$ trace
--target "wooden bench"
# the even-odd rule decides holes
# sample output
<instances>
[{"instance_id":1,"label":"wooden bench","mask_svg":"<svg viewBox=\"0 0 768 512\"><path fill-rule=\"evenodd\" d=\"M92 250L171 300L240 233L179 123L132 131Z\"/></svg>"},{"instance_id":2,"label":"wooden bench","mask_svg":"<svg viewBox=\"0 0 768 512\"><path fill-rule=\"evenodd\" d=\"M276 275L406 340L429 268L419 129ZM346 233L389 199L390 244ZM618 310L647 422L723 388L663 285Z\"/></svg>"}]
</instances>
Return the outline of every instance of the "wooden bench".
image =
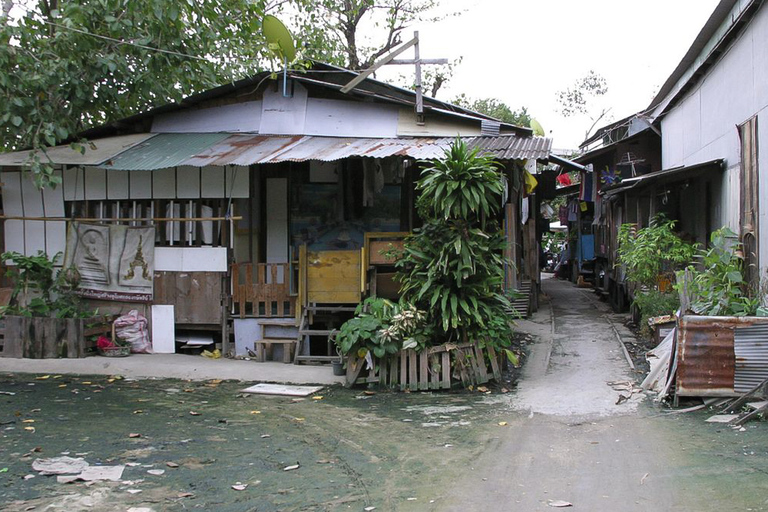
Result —
<instances>
[{"instance_id":1,"label":"wooden bench","mask_svg":"<svg viewBox=\"0 0 768 512\"><path fill-rule=\"evenodd\" d=\"M296 344L296 339L285 339L269 338L255 341L254 342L256 353L256 361L260 362L264 362L272 358L272 345L279 344L283 346L283 363L289 364L293 362L293 351Z\"/></svg>"}]
</instances>

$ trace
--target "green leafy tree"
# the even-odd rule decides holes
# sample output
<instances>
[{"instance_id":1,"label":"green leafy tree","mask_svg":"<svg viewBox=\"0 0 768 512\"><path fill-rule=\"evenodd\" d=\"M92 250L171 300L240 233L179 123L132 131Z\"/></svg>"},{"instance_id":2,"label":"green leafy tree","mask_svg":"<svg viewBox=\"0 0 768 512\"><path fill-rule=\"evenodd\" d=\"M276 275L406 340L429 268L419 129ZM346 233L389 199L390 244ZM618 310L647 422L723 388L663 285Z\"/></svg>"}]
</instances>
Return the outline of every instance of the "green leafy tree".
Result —
<instances>
[{"instance_id":1,"label":"green leafy tree","mask_svg":"<svg viewBox=\"0 0 768 512\"><path fill-rule=\"evenodd\" d=\"M420 193L417 205L420 215L425 221L424 226L405 239L404 255L396 262L403 300L427 312L427 319L439 341L473 341L502 348L510 345L512 329L507 313L510 303L503 293L504 240L498 223L495 218L501 207L505 179L496 162L491 158L469 150L463 141L457 140L445 153L443 158L430 161L416 185Z\"/></svg>"},{"instance_id":2,"label":"green leafy tree","mask_svg":"<svg viewBox=\"0 0 768 512\"><path fill-rule=\"evenodd\" d=\"M576 80L573 85L557 93L556 98L559 107L559 111L562 116L567 118L581 115L587 117L591 123L585 133L584 140L588 139L596 125L609 114L611 109L606 107L601 107L597 104L599 99L607 94L608 90L607 80L601 75L591 69L586 75Z\"/></svg>"},{"instance_id":3,"label":"green leafy tree","mask_svg":"<svg viewBox=\"0 0 768 512\"><path fill-rule=\"evenodd\" d=\"M174 0L47 0L19 3L24 15L16 20L8 17L12 3L6 0L0 22L0 132L3 150L36 149L28 163L39 186L56 185L58 180L46 157L45 148L66 141L77 140L77 134L86 129L160 105L229 81L253 71L265 54L266 46L260 38L260 21L265 11L265 0L178 1Z\"/></svg>"},{"instance_id":4,"label":"green leafy tree","mask_svg":"<svg viewBox=\"0 0 768 512\"><path fill-rule=\"evenodd\" d=\"M657 289L660 282L674 280L674 272L688 265L693 259L697 246L681 239L674 230L676 222L667 218L663 215L658 215L652 219L649 226L641 229L634 233L634 224L624 224L619 228L618 239L618 264L625 265L626 269L627 280L650 289Z\"/></svg>"},{"instance_id":5,"label":"green leafy tree","mask_svg":"<svg viewBox=\"0 0 768 512\"><path fill-rule=\"evenodd\" d=\"M474 99L469 98L464 94L462 94L452 100L453 103L477 112L488 115L506 123L526 127L530 126L531 118L526 107L514 110L506 104L496 98Z\"/></svg>"},{"instance_id":6,"label":"green leafy tree","mask_svg":"<svg viewBox=\"0 0 768 512\"><path fill-rule=\"evenodd\" d=\"M353 70L361 70L369 67L381 57L410 37L403 38L405 29L417 21L436 21L442 18L433 12L439 4L437 0L293 0L297 13L293 21L298 27L296 32L303 45L307 47L306 56L343 66Z\"/></svg>"}]
</instances>

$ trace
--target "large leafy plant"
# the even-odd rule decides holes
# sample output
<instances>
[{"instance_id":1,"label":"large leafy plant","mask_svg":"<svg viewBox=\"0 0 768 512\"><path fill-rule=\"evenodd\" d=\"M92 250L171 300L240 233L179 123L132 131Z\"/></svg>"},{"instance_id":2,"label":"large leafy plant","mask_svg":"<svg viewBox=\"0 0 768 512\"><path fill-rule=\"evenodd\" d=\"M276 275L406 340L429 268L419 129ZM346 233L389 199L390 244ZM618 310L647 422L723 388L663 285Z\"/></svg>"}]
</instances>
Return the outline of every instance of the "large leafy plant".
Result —
<instances>
[{"instance_id":1,"label":"large leafy plant","mask_svg":"<svg viewBox=\"0 0 768 512\"><path fill-rule=\"evenodd\" d=\"M658 215L651 220L650 226L638 230L633 234L633 224L624 224L620 227L618 235L618 263L626 266L626 272L627 280L650 289L657 289L660 281L672 281L674 277L674 272L689 264L693 259L696 252L697 246L681 239L674 231L675 221L668 219L662 215Z\"/></svg>"},{"instance_id":2,"label":"large leafy plant","mask_svg":"<svg viewBox=\"0 0 768 512\"><path fill-rule=\"evenodd\" d=\"M6 252L0 255L0 260L12 263L8 267L9 277L13 285L9 305L1 308L0 314L33 317L77 318L93 316L93 312L87 309L75 291L79 277L73 269L55 272L55 263L62 253L58 253L49 259L45 252L39 251L36 256L27 256L14 252Z\"/></svg>"},{"instance_id":3,"label":"large leafy plant","mask_svg":"<svg viewBox=\"0 0 768 512\"><path fill-rule=\"evenodd\" d=\"M505 178L494 159L468 147L458 138L442 158L428 161L417 184L420 196L416 205L425 225L406 238L402 257L396 262L403 299L428 312L426 321L432 326L437 343L452 341L474 341L502 348L511 344L512 325L507 312L512 306L503 293L504 239L495 217L501 208Z\"/></svg>"},{"instance_id":4,"label":"large leafy plant","mask_svg":"<svg viewBox=\"0 0 768 512\"><path fill-rule=\"evenodd\" d=\"M425 313L405 304L398 304L382 298L368 298L356 308L355 317L344 323L335 336L335 343L342 354L355 354L363 358L370 352L377 358L395 354L402 349L414 348L419 349L426 345L428 336L424 323Z\"/></svg>"},{"instance_id":5,"label":"large leafy plant","mask_svg":"<svg viewBox=\"0 0 768 512\"><path fill-rule=\"evenodd\" d=\"M692 310L698 314L713 316L739 316L754 315L760 304L760 296L751 297L743 276L743 256L737 234L725 227L712 233L710 247L697 253L697 257L700 261L700 269L690 267L689 271L693 276L690 288Z\"/></svg>"}]
</instances>

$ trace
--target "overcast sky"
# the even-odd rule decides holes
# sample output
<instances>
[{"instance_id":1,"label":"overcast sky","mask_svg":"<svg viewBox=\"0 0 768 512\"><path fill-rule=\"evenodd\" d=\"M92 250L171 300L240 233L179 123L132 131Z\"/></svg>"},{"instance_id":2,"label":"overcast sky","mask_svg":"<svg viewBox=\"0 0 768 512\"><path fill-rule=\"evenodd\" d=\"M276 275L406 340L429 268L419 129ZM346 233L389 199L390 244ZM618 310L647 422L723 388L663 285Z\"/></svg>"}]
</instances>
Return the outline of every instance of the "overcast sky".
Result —
<instances>
[{"instance_id":1,"label":"overcast sky","mask_svg":"<svg viewBox=\"0 0 768 512\"><path fill-rule=\"evenodd\" d=\"M463 14L429 25L419 27L422 58L464 58L449 85L438 93L438 99L449 100L462 92L473 98L496 97L516 109L525 105L553 139L555 148L577 148L591 122L587 117L564 118L557 113L556 93L568 87L591 69L607 78L609 91L603 101L611 108L612 120L617 120L647 107L654 94L675 68L718 3L712 0L441 0L441 8L465 9ZM398 73L406 70L401 66L396 66Z\"/></svg>"}]
</instances>

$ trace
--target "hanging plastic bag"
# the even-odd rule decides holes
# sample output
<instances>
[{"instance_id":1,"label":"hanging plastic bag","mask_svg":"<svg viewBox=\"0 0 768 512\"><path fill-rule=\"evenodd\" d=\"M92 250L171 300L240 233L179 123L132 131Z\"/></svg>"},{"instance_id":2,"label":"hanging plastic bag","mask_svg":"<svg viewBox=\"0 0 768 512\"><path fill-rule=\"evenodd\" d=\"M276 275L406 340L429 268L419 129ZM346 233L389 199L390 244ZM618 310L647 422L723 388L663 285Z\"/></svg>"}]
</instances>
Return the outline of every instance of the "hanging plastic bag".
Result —
<instances>
[{"instance_id":1,"label":"hanging plastic bag","mask_svg":"<svg viewBox=\"0 0 768 512\"><path fill-rule=\"evenodd\" d=\"M147 319L136 310L132 310L127 314L121 316L115 320L114 324L116 337L130 344L132 353L152 353L147 325L148 323Z\"/></svg>"}]
</instances>

